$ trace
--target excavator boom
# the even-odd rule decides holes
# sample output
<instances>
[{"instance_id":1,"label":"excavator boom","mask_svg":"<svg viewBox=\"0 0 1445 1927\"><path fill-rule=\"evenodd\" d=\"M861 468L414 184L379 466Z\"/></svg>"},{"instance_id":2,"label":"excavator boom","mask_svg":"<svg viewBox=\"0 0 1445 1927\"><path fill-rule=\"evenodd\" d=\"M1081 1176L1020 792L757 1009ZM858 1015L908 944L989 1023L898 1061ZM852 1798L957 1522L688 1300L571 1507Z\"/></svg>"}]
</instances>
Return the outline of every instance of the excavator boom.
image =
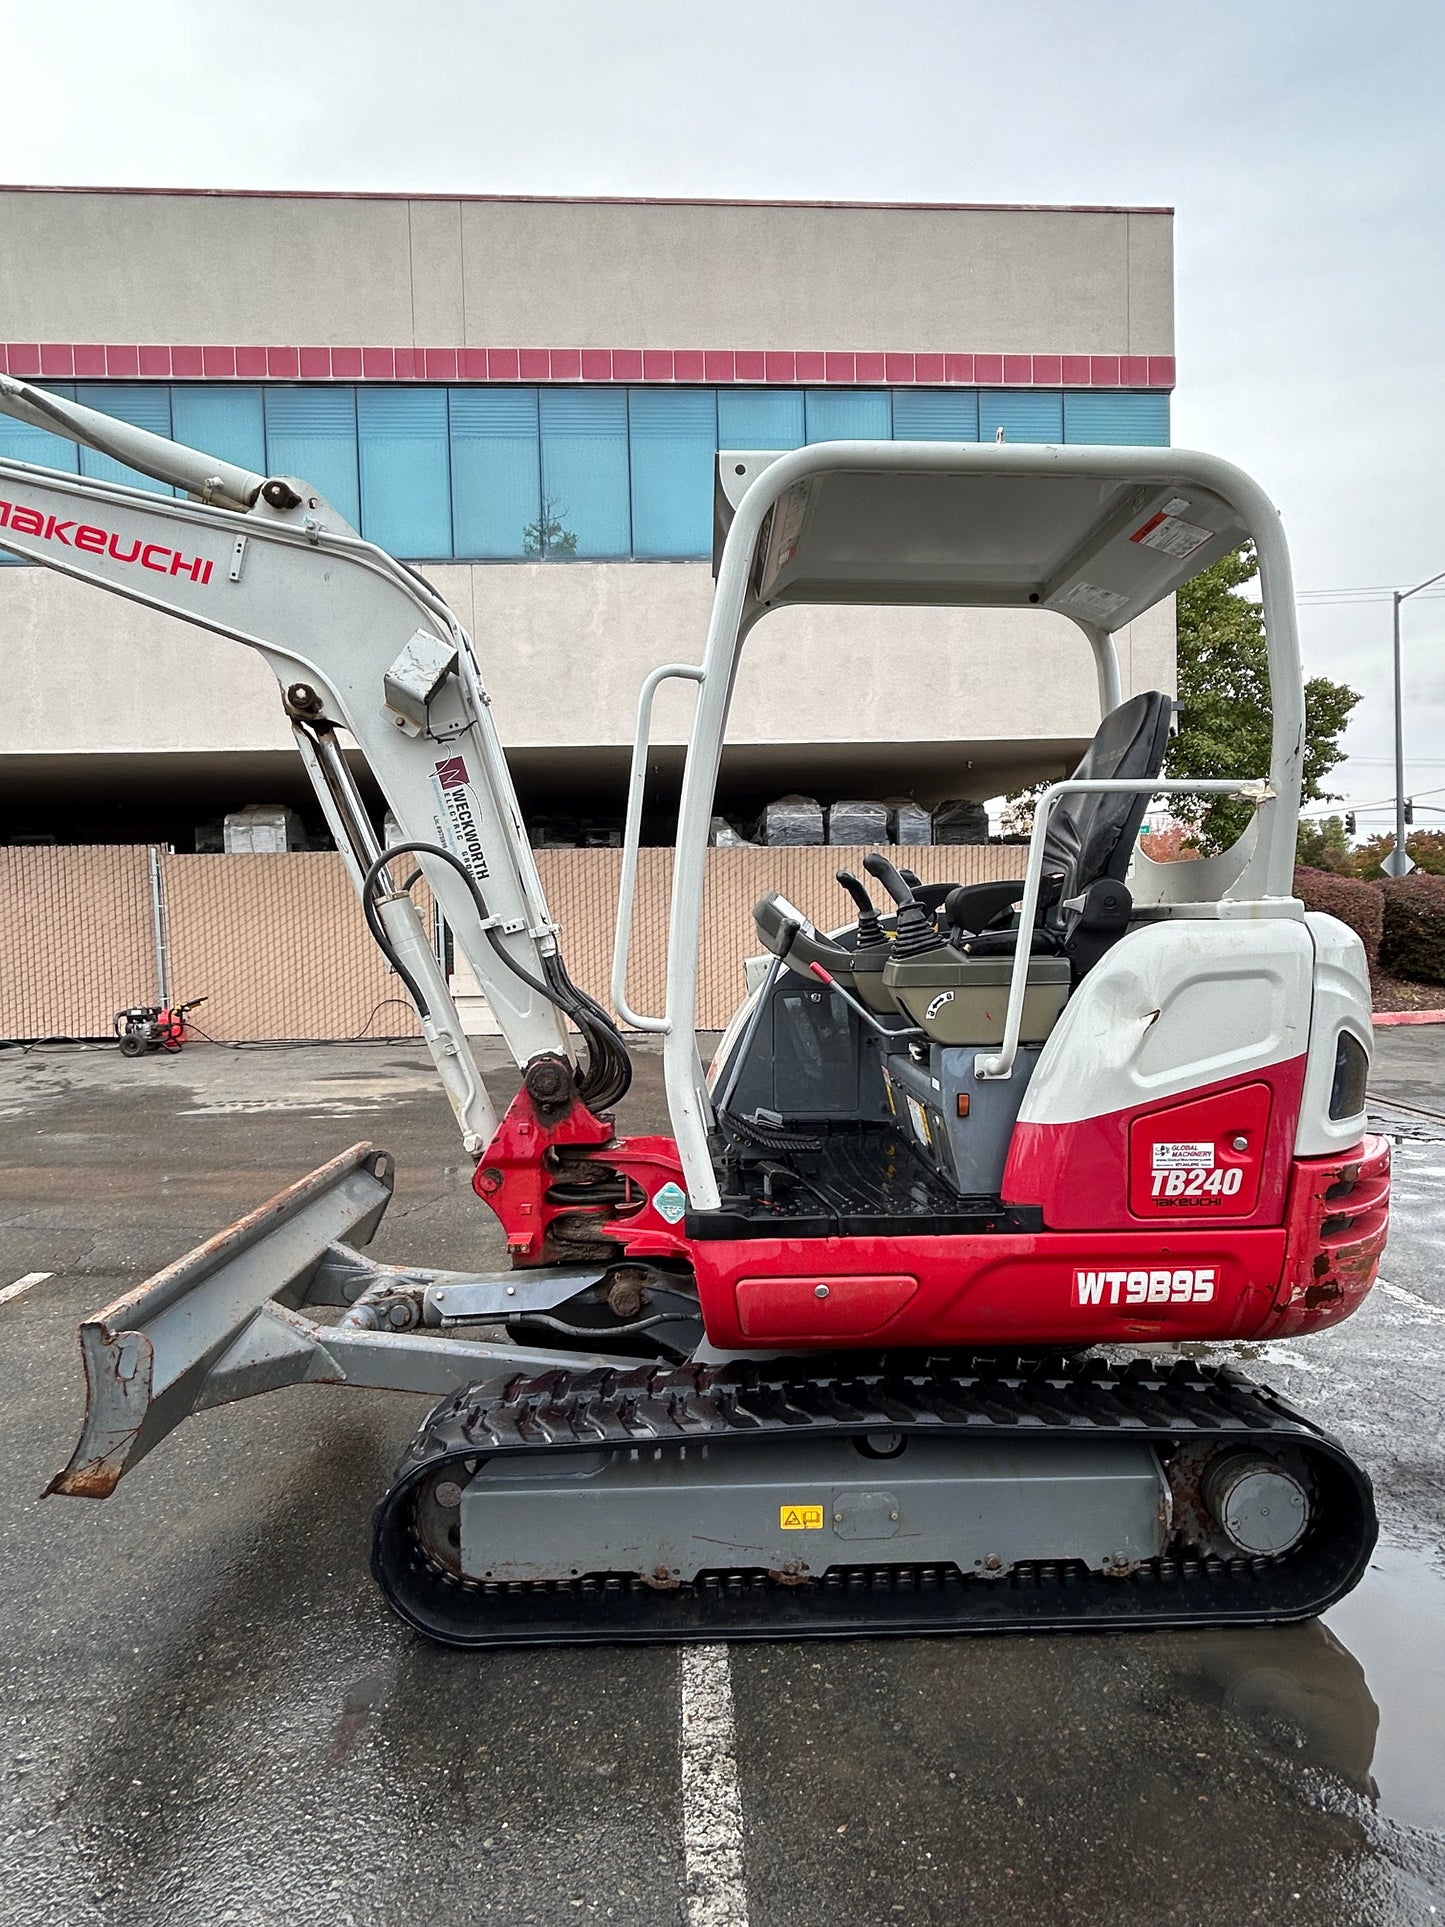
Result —
<instances>
[{"instance_id":1,"label":"excavator boom","mask_svg":"<svg viewBox=\"0 0 1445 1927\"><path fill-rule=\"evenodd\" d=\"M0 548L255 648L276 675L299 752L376 935L417 1004L425 1036L470 1152L481 1152L498 1123L430 942L407 894L392 886L357 780L357 764L375 780L416 859L520 1066L572 1061L569 1018L604 1060L592 1098L617 1096L623 1053L568 982L470 638L425 579L362 539L304 479L262 477L0 375L0 411L69 437L199 499L188 500L0 460Z\"/></svg>"}]
</instances>

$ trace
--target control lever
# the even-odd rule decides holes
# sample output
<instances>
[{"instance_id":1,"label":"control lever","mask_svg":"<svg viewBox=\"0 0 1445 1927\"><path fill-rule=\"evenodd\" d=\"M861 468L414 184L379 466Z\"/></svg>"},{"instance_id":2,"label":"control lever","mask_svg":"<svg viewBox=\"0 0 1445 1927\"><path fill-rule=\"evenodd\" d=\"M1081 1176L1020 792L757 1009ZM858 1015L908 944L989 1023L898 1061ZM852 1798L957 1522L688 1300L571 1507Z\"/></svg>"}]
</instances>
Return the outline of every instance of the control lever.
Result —
<instances>
[{"instance_id":1,"label":"control lever","mask_svg":"<svg viewBox=\"0 0 1445 1927\"><path fill-rule=\"evenodd\" d=\"M894 955L900 958L914 957L942 947L943 942L927 912L917 900L912 889L892 863L877 853L871 851L864 859L864 869L881 883L896 904Z\"/></svg>"},{"instance_id":2,"label":"control lever","mask_svg":"<svg viewBox=\"0 0 1445 1927\"><path fill-rule=\"evenodd\" d=\"M879 881L897 906L901 909L915 901L912 888L890 861L876 852L870 852L864 859L863 867L872 876Z\"/></svg>"},{"instance_id":3,"label":"control lever","mask_svg":"<svg viewBox=\"0 0 1445 1927\"><path fill-rule=\"evenodd\" d=\"M849 895L858 911L856 953L888 946L888 939L880 925L876 909L865 887L855 875L846 869L840 869L836 874L836 880Z\"/></svg>"}]
</instances>

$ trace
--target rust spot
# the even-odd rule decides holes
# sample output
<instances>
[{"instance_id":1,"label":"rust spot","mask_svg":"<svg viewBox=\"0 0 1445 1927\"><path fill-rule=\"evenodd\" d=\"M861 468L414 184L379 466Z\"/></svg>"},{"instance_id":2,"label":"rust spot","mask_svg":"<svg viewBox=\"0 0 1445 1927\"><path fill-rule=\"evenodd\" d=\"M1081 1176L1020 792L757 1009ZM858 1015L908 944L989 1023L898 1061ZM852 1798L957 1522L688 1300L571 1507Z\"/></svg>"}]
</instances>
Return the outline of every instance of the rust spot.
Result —
<instances>
[{"instance_id":1,"label":"rust spot","mask_svg":"<svg viewBox=\"0 0 1445 1927\"><path fill-rule=\"evenodd\" d=\"M1336 1280L1331 1279L1308 1287L1303 1294L1303 1301L1306 1306L1313 1309L1330 1303L1342 1297L1342 1288Z\"/></svg>"},{"instance_id":2,"label":"rust spot","mask_svg":"<svg viewBox=\"0 0 1445 1927\"><path fill-rule=\"evenodd\" d=\"M799 1558L789 1562L785 1567L777 1569L769 1569L768 1578L779 1585L788 1586L798 1586L808 1583L812 1576L805 1562Z\"/></svg>"},{"instance_id":3,"label":"rust spot","mask_svg":"<svg viewBox=\"0 0 1445 1927\"><path fill-rule=\"evenodd\" d=\"M103 1464L73 1469L68 1468L55 1475L41 1496L59 1495L88 1497L96 1499L106 1498L114 1492L122 1475L123 1467Z\"/></svg>"}]
</instances>

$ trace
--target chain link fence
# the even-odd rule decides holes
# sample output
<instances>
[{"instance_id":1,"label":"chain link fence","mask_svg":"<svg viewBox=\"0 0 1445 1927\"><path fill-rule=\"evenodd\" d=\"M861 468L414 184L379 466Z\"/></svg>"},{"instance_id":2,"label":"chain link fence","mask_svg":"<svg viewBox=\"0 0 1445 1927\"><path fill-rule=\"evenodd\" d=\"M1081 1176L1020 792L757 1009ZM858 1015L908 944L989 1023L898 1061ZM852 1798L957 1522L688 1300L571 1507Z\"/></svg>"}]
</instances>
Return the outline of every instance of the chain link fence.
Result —
<instances>
[{"instance_id":1,"label":"chain link fence","mask_svg":"<svg viewBox=\"0 0 1445 1927\"><path fill-rule=\"evenodd\" d=\"M417 1020L404 991L372 942L342 860L336 853L177 856L142 847L0 848L0 1037L10 1040L109 1036L113 1013L131 1004L207 997L198 1019L205 1033L220 1040L395 1038L420 1035ZM710 850L699 949L699 1026L723 1028L744 993L743 960L760 948L750 911L766 890L778 889L823 929L849 921L851 908L833 877L839 867L861 873L866 847L813 847ZM535 859L575 982L608 1006L621 851L545 849ZM627 999L641 1013L663 1012L673 851L649 847L640 852ZM884 853L929 881L975 882L1021 875L1026 852L1015 845L892 847ZM430 917L428 892L417 886L418 907Z\"/></svg>"}]
</instances>

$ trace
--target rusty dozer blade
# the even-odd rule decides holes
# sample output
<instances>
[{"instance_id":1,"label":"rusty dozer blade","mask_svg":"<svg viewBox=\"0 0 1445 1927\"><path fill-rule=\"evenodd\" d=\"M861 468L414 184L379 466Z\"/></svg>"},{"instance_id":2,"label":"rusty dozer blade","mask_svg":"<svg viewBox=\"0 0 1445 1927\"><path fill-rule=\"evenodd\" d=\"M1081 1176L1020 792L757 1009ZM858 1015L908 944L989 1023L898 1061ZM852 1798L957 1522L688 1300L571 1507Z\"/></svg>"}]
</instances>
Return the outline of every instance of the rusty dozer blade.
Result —
<instances>
[{"instance_id":1,"label":"rusty dozer blade","mask_svg":"<svg viewBox=\"0 0 1445 1927\"><path fill-rule=\"evenodd\" d=\"M322 1166L82 1323L79 1335L89 1394L81 1438L68 1464L52 1481L46 1492L103 1499L114 1490L121 1477L199 1406L209 1372L261 1308L270 1301L294 1305L303 1301L312 1274L333 1242L369 1243L392 1196L394 1168L390 1154L361 1142Z\"/></svg>"}]
</instances>

